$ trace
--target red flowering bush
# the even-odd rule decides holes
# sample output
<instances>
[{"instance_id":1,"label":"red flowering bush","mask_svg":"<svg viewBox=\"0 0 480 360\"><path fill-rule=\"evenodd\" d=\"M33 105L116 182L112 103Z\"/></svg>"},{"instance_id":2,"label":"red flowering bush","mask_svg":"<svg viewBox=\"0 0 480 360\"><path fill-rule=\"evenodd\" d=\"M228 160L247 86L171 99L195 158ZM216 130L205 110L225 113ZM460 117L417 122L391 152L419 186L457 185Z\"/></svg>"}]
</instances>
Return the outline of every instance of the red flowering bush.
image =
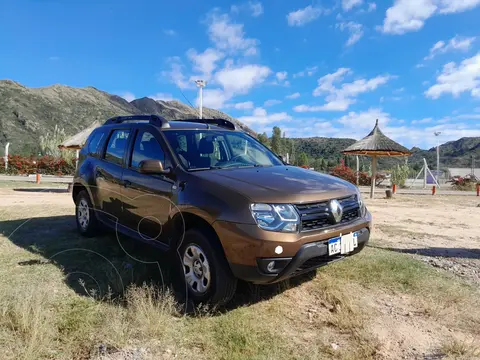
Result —
<instances>
[{"instance_id":1,"label":"red flowering bush","mask_svg":"<svg viewBox=\"0 0 480 360\"><path fill-rule=\"evenodd\" d=\"M62 158L55 158L51 156L43 156L38 158L34 157L24 157L17 155L9 155L8 160L8 168L6 172L7 174L18 175L34 174L38 172L42 174L49 175L63 176L66 175L73 175L75 171L75 167L76 159L69 161ZM5 174L5 162L3 156L0 161L0 172Z\"/></svg>"},{"instance_id":2,"label":"red flowering bush","mask_svg":"<svg viewBox=\"0 0 480 360\"><path fill-rule=\"evenodd\" d=\"M335 167L331 169L330 174L331 175L341 178L353 184L356 184L356 172L352 169L346 166L343 160L341 160L341 163ZM365 172L359 172L359 186L371 186L371 177ZM376 176L376 183L377 185L382 182L385 178L385 176L377 173Z\"/></svg>"}]
</instances>

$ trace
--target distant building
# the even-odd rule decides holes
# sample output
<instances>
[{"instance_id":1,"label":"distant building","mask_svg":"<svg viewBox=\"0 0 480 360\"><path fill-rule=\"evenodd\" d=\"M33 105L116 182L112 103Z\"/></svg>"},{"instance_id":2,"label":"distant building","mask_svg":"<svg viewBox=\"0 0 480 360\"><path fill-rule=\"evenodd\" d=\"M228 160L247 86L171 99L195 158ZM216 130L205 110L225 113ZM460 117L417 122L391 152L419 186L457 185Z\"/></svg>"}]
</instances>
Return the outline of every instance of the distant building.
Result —
<instances>
[{"instance_id":1,"label":"distant building","mask_svg":"<svg viewBox=\"0 0 480 360\"><path fill-rule=\"evenodd\" d=\"M450 178L452 177L459 176L464 177L468 175L472 174L472 168L448 168L448 174ZM474 171L474 175L480 177L480 169L476 168L478 169L473 169Z\"/></svg>"}]
</instances>

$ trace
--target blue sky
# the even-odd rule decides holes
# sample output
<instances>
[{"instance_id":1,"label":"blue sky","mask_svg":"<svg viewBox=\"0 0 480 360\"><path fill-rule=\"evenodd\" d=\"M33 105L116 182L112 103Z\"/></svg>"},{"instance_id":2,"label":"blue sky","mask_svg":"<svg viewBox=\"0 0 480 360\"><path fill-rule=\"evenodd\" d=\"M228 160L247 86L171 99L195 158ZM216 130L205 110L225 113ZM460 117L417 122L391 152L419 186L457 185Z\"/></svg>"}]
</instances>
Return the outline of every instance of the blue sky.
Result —
<instances>
[{"instance_id":1,"label":"blue sky","mask_svg":"<svg viewBox=\"0 0 480 360\"><path fill-rule=\"evenodd\" d=\"M14 80L31 87L40 87L58 83L78 87L92 86L131 99L148 96L158 99L176 99L185 102L181 90L194 105L198 102L194 79L201 78L208 80L204 98L204 105L219 109L243 121L257 131L270 133L273 126L278 125L291 137L323 136L360 138L367 134L378 117L385 133L407 146L432 147L436 141L433 132L440 131L440 141L444 142L466 136L480 136L480 0L354 0L294 1L265 0L261 1L121 1L0 0L0 78Z\"/></svg>"}]
</instances>

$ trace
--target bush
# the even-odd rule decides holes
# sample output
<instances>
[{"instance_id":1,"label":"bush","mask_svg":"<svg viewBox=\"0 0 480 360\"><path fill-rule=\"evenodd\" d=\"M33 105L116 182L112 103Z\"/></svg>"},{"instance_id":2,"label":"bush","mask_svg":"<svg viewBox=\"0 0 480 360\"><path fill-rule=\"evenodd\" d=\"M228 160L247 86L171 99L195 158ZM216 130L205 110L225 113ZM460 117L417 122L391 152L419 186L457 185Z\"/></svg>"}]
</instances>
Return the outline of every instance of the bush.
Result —
<instances>
[{"instance_id":1,"label":"bush","mask_svg":"<svg viewBox=\"0 0 480 360\"><path fill-rule=\"evenodd\" d=\"M331 169L330 174L331 175L341 178L353 184L356 184L356 172L352 169L346 166L343 159L340 164ZM359 172L359 186L371 186L371 177L365 172ZM385 178L385 176L377 173L376 176L376 185L380 184Z\"/></svg>"},{"instance_id":2,"label":"bush","mask_svg":"<svg viewBox=\"0 0 480 360\"><path fill-rule=\"evenodd\" d=\"M13 175L22 175L33 174L38 171L42 174L49 175L63 176L68 175L73 175L75 171L76 159L68 160L61 158L56 158L52 156L32 157L25 157L17 155L9 155L8 159L8 168L5 172L5 162L3 156L0 161L0 173L5 173Z\"/></svg>"}]
</instances>

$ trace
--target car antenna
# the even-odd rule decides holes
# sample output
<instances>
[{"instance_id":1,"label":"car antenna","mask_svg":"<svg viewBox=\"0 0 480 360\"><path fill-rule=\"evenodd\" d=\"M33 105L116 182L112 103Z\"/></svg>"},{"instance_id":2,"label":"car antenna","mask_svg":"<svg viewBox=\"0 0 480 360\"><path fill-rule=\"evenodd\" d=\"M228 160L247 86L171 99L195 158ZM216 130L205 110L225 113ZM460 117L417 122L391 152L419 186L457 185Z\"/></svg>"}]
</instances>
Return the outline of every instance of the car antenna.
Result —
<instances>
[{"instance_id":1,"label":"car antenna","mask_svg":"<svg viewBox=\"0 0 480 360\"><path fill-rule=\"evenodd\" d=\"M191 107L191 108L195 110L199 116L200 118L200 115L197 108L195 108L186 96L182 90L182 89L179 88L179 90L184 98L188 103Z\"/></svg>"}]
</instances>

